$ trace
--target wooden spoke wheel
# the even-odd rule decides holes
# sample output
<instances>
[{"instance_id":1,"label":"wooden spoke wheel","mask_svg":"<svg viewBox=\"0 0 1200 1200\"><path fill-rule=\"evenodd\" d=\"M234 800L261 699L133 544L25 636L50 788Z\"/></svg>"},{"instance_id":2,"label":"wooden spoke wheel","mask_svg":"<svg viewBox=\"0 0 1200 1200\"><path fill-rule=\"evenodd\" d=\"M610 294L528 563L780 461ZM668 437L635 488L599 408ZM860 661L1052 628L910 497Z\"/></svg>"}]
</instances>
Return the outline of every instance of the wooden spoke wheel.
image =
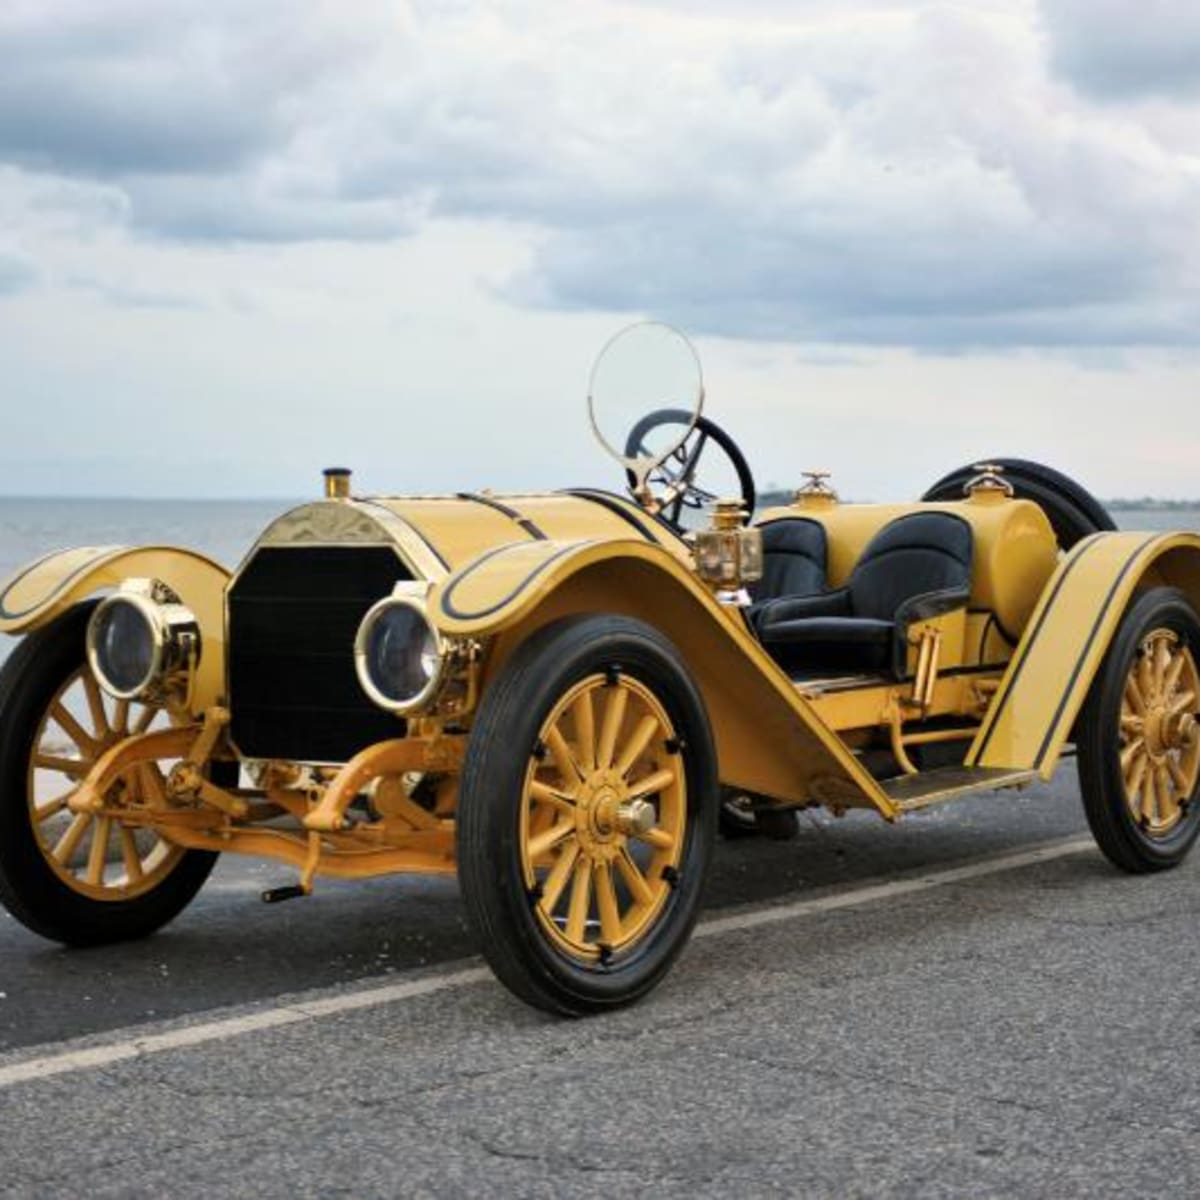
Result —
<instances>
[{"instance_id":1,"label":"wooden spoke wheel","mask_svg":"<svg viewBox=\"0 0 1200 1200\"><path fill-rule=\"evenodd\" d=\"M216 855L177 847L147 828L135 828L109 816L71 813L69 799L98 757L117 742L165 723L168 717L157 707L113 701L102 693L86 664L84 637L93 602L79 605L24 639L0 669L0 899L14 916L33 931L66 944L87 945L143 937L171 920L194 896L213 867ZM129 772L115 783L123 801L137 807L157 798L164 777L160 767L148 763Z\"/></svg>"},{"instance_id":2,"label":"wooden spoke wheel","mask_svg":"<svg viewBox=\"0 0 1200 1200\"><path fill-rule=\"evenodd\" d=\"M686 943L695 921L715 835L718 799L715 758L707 717L697 689L670 643L647 624L623 618L590 616L565 619L536 633L515 652L498 679L488 688L475 721L459 788L457 826L459 876L466 905L485 955L500 979L523 1000L555 1012L581 1016L636 1001L660 981Z\"/></svg>"},{"instance_id":3,"label":"wooden spoke wheel","mask_svg":"<svg viewBox=\"0 0 1200 1200\"><path fill-rule=\"evenodd\" d=\"M1084 707L1078 735L1081 784L1089 822L1101 848L1119 867L1136 872L1159 870L1180 863L1200 833L1200 675L1196 656L1200 651L1200 620L1183 593L1165 588L1144 593L1126 615Z\"/></svg>"},{"instance_id":4,"label":"wooden spoke wheel","mask_svg":"<svg viewBox=\"0 0 1200 1200\"><path fill-rule=\"evenodd\" d=\"M1122 703L1120 727L1121 763L1126 802L1142 831L1158 839L1169 834L1181 822L1200 782L1200 728L1196 715L1200 700L1200 677L1192 650L1173 629L1157 629L1146 638L1129 673Z\"/></svg>"},{"instance_id":5,"label":"wooden spoke wheel","mask_svg":"<svg viewBox=\"0 0 1200 1200\"><path fill-rule=\"evenodd\" d=\"M27 797L37 844L53 871L69 888L98 901L121 901L152 891L179 861L184 852L149 830L133 828L109 817L88 813L72 814L67 807L71 796L100 755L118 742L168 723L160 707L113 700L105 695L85 665L69 677L52 700L36 732L29 763ZM162 794L163 774L156 765L146 765L132 771L116 783L122 802L139 808Z\"/></svg>"},{"instance_id":6,"label":"wooden spoke wheel","mask_svg":"<svg viewBox=\"0 0 1200 1200\"><path fill-rule=\"evenodd\" d=\"M641 939L664 908L677 875L687 821L686 784L677 732L658 698L637 679L617 674L595 674L576 685L558 702L542 728L528 766L521 815L520 845L524 880L544 930L565 952L584 962L610 958Z\"/></svg>"}]
</instances>

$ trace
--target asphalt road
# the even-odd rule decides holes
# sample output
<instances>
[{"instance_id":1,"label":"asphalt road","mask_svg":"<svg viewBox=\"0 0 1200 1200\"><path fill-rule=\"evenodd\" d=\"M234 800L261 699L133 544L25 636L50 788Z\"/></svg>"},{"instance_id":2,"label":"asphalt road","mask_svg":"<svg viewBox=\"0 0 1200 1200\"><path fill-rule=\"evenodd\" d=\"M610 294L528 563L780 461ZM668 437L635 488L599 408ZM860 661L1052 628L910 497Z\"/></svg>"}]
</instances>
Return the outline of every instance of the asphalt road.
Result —
<instances>
[{"instance_id":1,"label":"asphalt road","mask_svg":"<svg viewBox=\"0 0 1200 1200\"><path fill-rule=\"evenodd\" d=\"M722 843L711 893L709 924L664 987L642 1007L597 1021L561 1023L523 1008L474 967L453 885L409 881L323 887L313 899L271 908L254 899L261 886L288 881L283 868L227 861L197 903L170 930L139 946L69 954L44 945L5 918L0 924L0 1190L16 1195L644 1194L684 1195L1196 1195L1200 1190L1200 1026L1197 937L1200 858L1170 876L1133 880L1113 872L1093 849L1060 850L1086 831L1069 769L1053 787L975 800L888 828L869 818L807 821L797 843ZM996 859L1049 844L1057 856L1014 868ZM771 919L729 922L749 910ZM866 891L894 878L900 889Z\"/></svg>"}]
</instances>

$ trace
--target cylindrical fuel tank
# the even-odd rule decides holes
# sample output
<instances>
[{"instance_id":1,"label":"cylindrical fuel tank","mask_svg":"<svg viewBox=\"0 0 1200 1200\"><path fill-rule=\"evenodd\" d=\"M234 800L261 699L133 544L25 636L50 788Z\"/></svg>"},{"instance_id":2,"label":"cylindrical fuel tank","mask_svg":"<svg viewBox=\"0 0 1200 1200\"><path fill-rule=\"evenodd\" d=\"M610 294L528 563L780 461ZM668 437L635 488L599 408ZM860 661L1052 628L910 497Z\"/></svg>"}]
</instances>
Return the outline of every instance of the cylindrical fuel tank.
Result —
<instances>
[{"instance_id":1,"label":"cylindrical fuel tank","mask_svg":"<svg viewBox=\"0 0 1200 1200\"><path fill-rule=\"evenodd\" d=\"M1032 502L1012 499L994 492L981 492L960 502L923 504L842 505L819 496L786 508L773 509L763 514L760 524L796 515L816 520L826 528L829 544L828 587L844 585L862 553L874 536L893 520L918 512L941 511L961 516L971 524L974 534L971 608L993 613L1004 635L1012 642L1019 640L1041 594L1058 565L1059 549L1052 527L1042 509Z\"/></svg>"}]
</instances>

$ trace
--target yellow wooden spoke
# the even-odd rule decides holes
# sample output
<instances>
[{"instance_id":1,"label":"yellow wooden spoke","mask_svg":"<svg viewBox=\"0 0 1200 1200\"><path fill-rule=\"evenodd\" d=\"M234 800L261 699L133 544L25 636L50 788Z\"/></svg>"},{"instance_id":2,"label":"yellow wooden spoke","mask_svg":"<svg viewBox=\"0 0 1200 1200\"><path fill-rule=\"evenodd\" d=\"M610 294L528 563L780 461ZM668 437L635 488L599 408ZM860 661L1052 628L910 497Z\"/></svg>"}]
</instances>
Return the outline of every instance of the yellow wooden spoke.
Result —
<instances>
[{"instance_id":1,"label":"yellow wooden spoke","mask_svg":"<svg viewBox=\"0 0 1200 1200\"><path fill-rule=\"evenodd\" d=\"M601 940L610 947L619 942L621 937L621 919L610 866L607 862L596 863L595 874L595 883L601 930L600 931Z\"/></svg>"},{"instance_id":2,"label":"yellow wooden spoke","mask_svg":"<svg viewBox=\"0 0 1200 1200\"><path fill-rule=\"evenodd\" d=\"M639 840L659 850L670 852L675 849L676 841L674 836L664 829L656 827L644 833L638 833L634 835Z\"/></svg>"},{"instance_id":3,"label":"yellow wooden spoke","mask_svg":"<svg viewBox=\"0 0 1200 1200\"><path fill-rule=\"evenodd\" d=\"M1156 691L1159 697L1166 694L1166 681L1173 658L1171 647L1166 637L1157 639L1155 648L1154 673Z\"/></svg>"},{"instance_id":4,"label":"yellow wooden spoke","mask_svg":"<svg viewBox=\"0 0 1200 1200\"><path fill-rule=\"evenodd\" d=\"M619 682L606 689L606 697L605 711L596 756L597 768L606 769L612 767L615 748L626 711L629 692Z\"/></svg>"},{"instance_id":5,"label":"yellow wooden spoke","mask_svg":"<svg viewBox=\"0 0 1200 1200\"><path fill-rule=\"evenodd\" d=\"M146 705L140 714L130 730L131 736L139 736L147 732L160 710L152 705Z\"/></svg>"},{"instance_id":6,"label":"yellow wooden spoke","mask_svg":"<svg viewBox=\"0 0 1200 1200\"><path fill-rule=\"evenodd\" d=\"M1134 760L1145 751L1145 740L1140 737L1130 743L1122 752L1120 758L1120 764L1123 775L1127 775Z\"/></svg>"},{"instance_id":7,"label":"yellow wooden spoke","mask_svg":"<svg viewBox=\"0 0 1200 1200\"><path fill-rule=\"evenodd\" d=\"M1142 793L1141 810L1142 818L1151 825L1157 821L1159 808L1158 799L1156 773L1152 770L1147 770L1145 785Z\"/></svg>"},{"instance_id":8,"label":"yellow wooden spoke","mask_svg":"<svg viewBox=\"0 0 1200 1200\"><path fill-rule=\"evenodd\" d=\"M656 717L649 715L641 720L617 761L615 768L618 774L625 777L645 752L661 727Z\"/></svg>"},{"instance_id":9,"label":"yellow wooden spoke","mask_svg":"<svg viewBox=\"0 0 1200 1200\"><path fill-rule=\"evenodd\" d=\"M555 864L543 882L541 903L544 911L549 915L553 914L557 907L567 883L571 878L580 853L578 841L572 840L564 846Z\"/></svg>"},{"instance_id":10,"label":"yellow wooden spoke","mask_svg":"<svg viewBox=\"0 0 1200 1200\"><path fill-rule=\"evenodd\" d=\"M138 849L134 832L128 827L122 824L118 826L119 836L127 883L133 886L142 880L143 872L140 853Z\"/></svg>"},{"instance_id":11,"label":"yellow wooden spoke","mask_svg":"<svg viewBox=\"0 0 1200 1200\"><path fill-rule=\"evenodd\" d=\"M1196 692L1188 690L1177 697L1168 705L1168 713L1172 716L1177 716L1182 713L1192 710L1195 706L1196 702Z\"/></svg>"},{"instance_id":12,"label":"yellow wooden spoke","mask_svg":"<svg viewBox=\"0 0 1200 1200\"><path fill-rule=\"evenodd\" d=\"M92 813L79 813L74 818L51 851L52 858L62 865L67 865L75 853L85 833L93 818Z\"/></svg>"},{"instance_id":13,"label":"yellow wooden spoke","mask_svg":"<svg viewBox=\"0 0 1200 1200\"><path fill-rule=\"evenodd\" d=\"M642 779L630 784L628 796L630 800L639 799L661 792L673 786L677 780L676 770L669 768L663 768Z\"/></svg>"},{"instance_id":14,"label":"yellow wooden spoke","mask_svg":"<svg viewBox=\"0 0 1200 1200\"><path fill-rule=\"evenodd\" d=\"M1137 801L1145 780L1149 764L1148 756L1143 752L1136 758L1126 779L1126 787L1128 798L1133 805L1135 813L1140 811Z\"/></svg>"},{"instance_id":15,"label":"yellow wooden spoke","mask_svg":"<svg viewBox=\"0 0 1200 1200\"><path fill-rule=\"evenodd\" d=\"M550 753L562 779L564 787L569 793L577 787L580 780L581 774L568 745L558 726L554 725L548 731L545 739L547 748Z\"/></svg>"},{"instance_id":16,"label":"yellow wooden spoke","mask_svg":"<svg viewBox=\"0 0 1200 1200\"><path fill-rule=\"evenodd\" d=\"M102 884L111 829L111 818L104 816L98 816L95 822L86 870L86 881L94 887Z\"/></svg>"},{"instance_id":17,"label":"yellow wooden spoke","mask_svg":"<svg viewBox=\"0 0 1200 1200\"><path fill-rule=\"evenodd\" d=\"M51 709L50 715L76 746L84 757L94 756L98 748L96 740L87 733L75 718L66 708L61 701L55 703Z\"/></svg>"},{"instance_id":18,"label":"yellow wooden spoke","mask_svg":"<svg viewBox=\"0 0 1200 1200\"><path fill-rule=\"evenodd\" d=\"M1147 711L1147 704L1143 696L1135 673L1131 674L1127 682L1125 696L1127 702L1137 716L1144 717Z\"/></svg>"},{"instance_id":19,"label":"yellow wooden spoke","mask_svg":"<svg viewBox=\"0 0 1200 1200\"><path fill-rule=\"evenodd\" d=\"M1169 823L1174 821L1178 813L1178 806L1175 799L1170 776L1167 768L1165 764L1158 766L1156 772L1159 800L1159 823Z\"/></svg>"},{"instance_id":20,"label":"yellow wooden spoke","mask_svg":"<svg viewBox=\"0 0 1200 1200\"><path fill-rule=\"evenodd\" d=\"M541 802L546 805L551 805L568 814L573 814L575 810L575 804L570 795L539 780L535 779L530 782L530 794L533 799Z\"/></svg>"},{"instance_id":21,"label":"yellow wooden spoke","mask_svg":"<svg viewBox=\"0 0 1200 1200\"><path fill-rule=\"evenodd\" d=\"M575 831L575 824L573 820L558 823L546 831L530 838L528 842L528 853L531 859L535 861L561 843Z\"/></svg>"},{"instance_id":22,"label":"yellow wooden spoke","mask_svg":"<svg viewBox=\"0 0 1200 1200\"><path fill-rule=\"evenodd\" d=\"M1148 704L1155 698L1156 691L1151 653L1147 651L1141 655L1137 669L1137 685Z\"/></svg>"},{"instance_id":23,"label":"yellow wooden spoke","mask_svg":"<svg viewBox=\"0 0 1200 1200\"><path fill-rule=\"evenodd\" d=\"M1191 782L1181 763L1173 756L1168 756L1166 763L1167 767L1174 782L1179 792L1181 801L1185 802L1190 799Z\"/></svg>"},{"instance_id":24,"label":"yellow wooden spoke","mask_svg":"<svg viewBox=\"0 0 1200 1200\"><path fill-rule=\"evenodd\" d=\"M592 869L590 859L581 855L575 864L572 888L565 933L569 941L582 945L585 936L587 919L590 908Z\"/></svg>"},{"instance_id":25,"label":"yellow wooden spoke","mask_svg":"<svg viewBox=\"0 0 1200 1200\"><path fill-rule=\"evenodd\" d=\"M87 774L93 764L90 759L73 759L55 755L39 753L33 756L33 764L35 768L53 771L74 778L81 778Z\"/></svg>"},{"instance_id":26,"label":"yellow wooden spoke","mask_svg":"<svg viewBox=\"0 0 1200 1200\"><path fill-rule=\"evenodd\" d=\"M581 692L572 705L571 710L573 719L578 763L585 774L594 770L596 763L596 731L592 689L586 689Z\"/></svg>"},{"instance_id":27,"label":"yellow wooden spoke","mask_svg":"<svg viewBox=\"0 0 1200 1200\"><path fill-rule=\"evenodd\" d=\"M1187 651L1179 651L1172 659L1164 681L1164 695L1170 697L1175 691L1178 686L1184 670L1187 665Z\"/></svg>"},{"instance_id":28,"label":"yellow wooden spoke","mask_svg":"<svg viewBox=\"0 0 1200 1200\"><path fill-rule=\"evenodd\" d=\"M35 805L34 812L34 821L39 824L65 810L74 791L74 789L43 803Z\"/></svg>"},{"instance_id":29,"label":"yellow wooden spoke","mask_svg":"<svg viewBox=\"0 0 1200 1200\"><path fill-rule=\"evenodd\" d=\"M82 679L89 709L92 719L93 728L96 740L102 741L110 732L109 724L99 686L93 675L89 672L84 672Z\"/></svg>"},{"instance_id":30,"label":"yellow wooden spoke","mask_svg":"<svg viewBox=\"0 0 1200 1200\"><path fill-rule=\"evenodd\" d=\"M616 859L618 869L626 885L635 904L644 907L654 902L654 893L638 866L632 858L626 846L622 848Z\"/></svg>"}]
</instances>

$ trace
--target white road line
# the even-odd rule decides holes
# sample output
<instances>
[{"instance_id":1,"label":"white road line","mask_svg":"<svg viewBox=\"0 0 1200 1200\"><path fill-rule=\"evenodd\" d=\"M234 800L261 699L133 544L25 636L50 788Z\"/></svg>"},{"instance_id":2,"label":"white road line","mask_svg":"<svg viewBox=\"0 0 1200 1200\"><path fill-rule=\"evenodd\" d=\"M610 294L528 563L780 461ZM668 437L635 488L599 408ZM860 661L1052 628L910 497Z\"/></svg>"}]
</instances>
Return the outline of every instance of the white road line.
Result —
<instances>
[{"instance_id":1,"label":"white road line","mask_svg":"<svg viewBox=\"0 0 1200 1200\"><path fill-rule=\"evenodd\" d=\"M131 1060L315 1020L323 1017L378 1007L484 982L492 977L485 967L470 967L408 981L310 1000L299 1000L249 1014L219 1019L155 1034L146 1034L15 1062L0 1067L0 1089L70 1073L101 1068ZM994 857L961 866L707 921L697 927L695 938L710 938L769 926L819 913L859 907L1072 856L1095 848L1090 837L1045 844L1026 851Z\"/></svg>"}]
</instances>

